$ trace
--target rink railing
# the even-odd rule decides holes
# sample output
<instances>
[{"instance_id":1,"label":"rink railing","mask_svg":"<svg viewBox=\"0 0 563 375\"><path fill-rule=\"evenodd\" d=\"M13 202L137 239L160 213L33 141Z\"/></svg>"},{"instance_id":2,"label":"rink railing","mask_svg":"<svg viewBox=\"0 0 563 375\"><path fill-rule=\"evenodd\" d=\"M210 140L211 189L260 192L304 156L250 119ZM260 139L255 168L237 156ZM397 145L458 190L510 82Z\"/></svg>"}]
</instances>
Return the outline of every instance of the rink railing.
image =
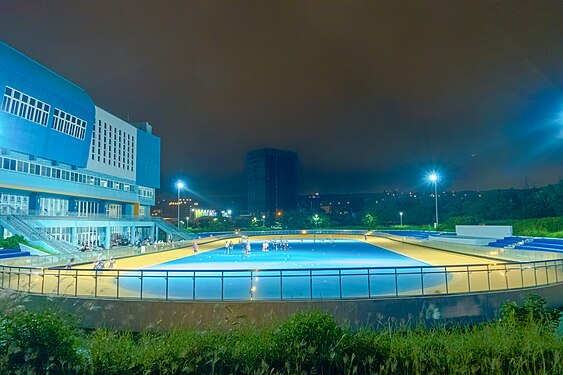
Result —
<instances>
[{"instance_id":1,"label":"rink railing","mask_svg":"<svg viewBox=\"0 0 563 375\"><path fill-rule=\"evenodd\" d=\"M532 262L471 265L407 267L333 268L285 270L281 269L247 270L135 270L103 269L99 270L79 269L46 269L23 267L0 266L0 287L26 293L75 297L144 300L233 301L266 300L335 300L458 294L532 288L563 283L563 260Z\"/></svg>"}]
</instances>

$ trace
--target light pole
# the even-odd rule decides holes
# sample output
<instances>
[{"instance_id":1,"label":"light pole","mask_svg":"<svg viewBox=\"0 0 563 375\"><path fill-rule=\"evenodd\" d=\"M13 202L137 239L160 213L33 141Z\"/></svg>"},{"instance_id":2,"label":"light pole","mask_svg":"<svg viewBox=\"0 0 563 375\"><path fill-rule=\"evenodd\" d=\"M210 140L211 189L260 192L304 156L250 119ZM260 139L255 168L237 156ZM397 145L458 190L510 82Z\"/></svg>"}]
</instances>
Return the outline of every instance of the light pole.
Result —
<instances>
[{"instance_id":1,"label":"light pole","mask_svg":"<svg viewBox=\"0 0 563 375\"><path fill-rule=\"evenodd\" d=\"M264 215L262 215L262 226L265 227L265 220L266 216Z\"/></svg>"},{"instance_id":2,"label":"light pole","mask_svg":"<svg viewBox=\"0 0 563 375\"><path fill-rule=\"evenodd\" d=\"M402 228L403 224L403 212L399 212L400 218L400 225Z\"/></svg>"},{"instance_id":3,"label":"light pole","mask_svg":"<svg viewBox=\"0 0 563 375\"><path fill-rule=\"evenodd\" d=\"M431 173L428 177L429 180L434 183L435 197L435 205L436 215L435 228L437 228L439 222L438 215L438 204L437 191L437 187L438 175L435 173Z\"/></svg>"},{"instance_id":4,"label":"light pole","mask_svg":"<svg viewBox=\"0 0 563 375\"><path fill-rule=\"evenodd\" d=\"M181 181L179 181L176 183L177 191L177 217L178 219L177 224L178 230L180 227L180 190L183 189L184 185L185 184Z\"/></svg>"}]
</instances>

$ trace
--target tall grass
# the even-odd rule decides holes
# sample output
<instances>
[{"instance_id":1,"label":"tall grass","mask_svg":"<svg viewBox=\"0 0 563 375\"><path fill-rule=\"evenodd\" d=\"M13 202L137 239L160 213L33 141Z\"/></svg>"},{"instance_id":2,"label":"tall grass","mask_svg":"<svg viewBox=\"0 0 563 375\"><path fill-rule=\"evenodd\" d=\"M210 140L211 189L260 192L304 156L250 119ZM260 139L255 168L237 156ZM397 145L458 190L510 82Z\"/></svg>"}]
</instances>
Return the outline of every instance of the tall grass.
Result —
<instances>
[{"instance_id":1,"label":"tall grass","mask_svg":"<svg viewBox=\"0 0 563 375\"><path fill-rule=\"evenodd\" d=\"M20 311L2 318L0 325L0 373L79 374L530 374L563 374L563 341L555 332L557 314L545 308L545 301L537 298L523 305L507 304L500 319L496 322L466 327L450 327L406 329L364 330L354 331L340 326L328 315L320 313L297 314L274 328L258 330L248 326L234 326L230 331L202 330L173 330L166 332L148 331L137 333L100 329L89 332L79 331L73 323L49 311L34 314Z\"/></svg>"}]
</instances>

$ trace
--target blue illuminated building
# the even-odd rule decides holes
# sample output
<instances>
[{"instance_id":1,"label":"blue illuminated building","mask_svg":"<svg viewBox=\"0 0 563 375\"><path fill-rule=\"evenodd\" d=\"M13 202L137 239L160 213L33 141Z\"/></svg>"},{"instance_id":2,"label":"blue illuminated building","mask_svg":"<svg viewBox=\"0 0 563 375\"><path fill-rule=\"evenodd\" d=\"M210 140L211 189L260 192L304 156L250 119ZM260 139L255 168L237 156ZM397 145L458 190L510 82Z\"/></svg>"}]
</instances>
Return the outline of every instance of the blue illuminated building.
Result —
<instances>
[{"instance_id":1,"label":"blue illuminated building","mask_svg":"<svg viewBox=\"0 0 563 375\"><path fill-rule=\"evenodd\" d=\"M92 99L84 90L4 43L0 42L0 223L2 234L19 233L56 252L68 252L83 244L108 247L113 241L126 240L133 242L144 239L157 240L160 230L172 230L164 222L150 217L150 208L155 204L155 189L160 188L160 139L152 134L152 126L147 122L129 123L96 106Z\"/></svg>"}]
</instances>

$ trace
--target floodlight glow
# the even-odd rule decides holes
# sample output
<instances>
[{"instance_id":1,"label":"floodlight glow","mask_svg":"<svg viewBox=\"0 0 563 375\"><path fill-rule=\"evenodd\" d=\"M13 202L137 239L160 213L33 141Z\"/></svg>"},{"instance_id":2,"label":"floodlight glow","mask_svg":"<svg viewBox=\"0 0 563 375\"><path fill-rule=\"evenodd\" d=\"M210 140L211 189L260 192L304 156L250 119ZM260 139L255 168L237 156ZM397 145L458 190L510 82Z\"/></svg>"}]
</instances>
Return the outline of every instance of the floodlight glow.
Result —
<instances>
[{"instance_id":1,"label":"floodlight glow","mask_svg":"<svg viewBox=\"0 0 563 375\"><path fill-rule=\"evenodd\" d=\"M431 173L428 177L429 180L433 182L436 182L438 179L438 175L435 173Z\"/></svg>"},{"instance_id":2,"label":"floodlight glow","mask_svg":"<svg viewBox=\"0 0 563 375\"><path fill-rule=\"evenodd\" d=\"M178 215L177 226L179 230L180 228L180 190L183 189L184 185L185 184L181 181L178 181L176 184L178 196L177 197L177 217Z\"/></svg>"}]
</instances>

